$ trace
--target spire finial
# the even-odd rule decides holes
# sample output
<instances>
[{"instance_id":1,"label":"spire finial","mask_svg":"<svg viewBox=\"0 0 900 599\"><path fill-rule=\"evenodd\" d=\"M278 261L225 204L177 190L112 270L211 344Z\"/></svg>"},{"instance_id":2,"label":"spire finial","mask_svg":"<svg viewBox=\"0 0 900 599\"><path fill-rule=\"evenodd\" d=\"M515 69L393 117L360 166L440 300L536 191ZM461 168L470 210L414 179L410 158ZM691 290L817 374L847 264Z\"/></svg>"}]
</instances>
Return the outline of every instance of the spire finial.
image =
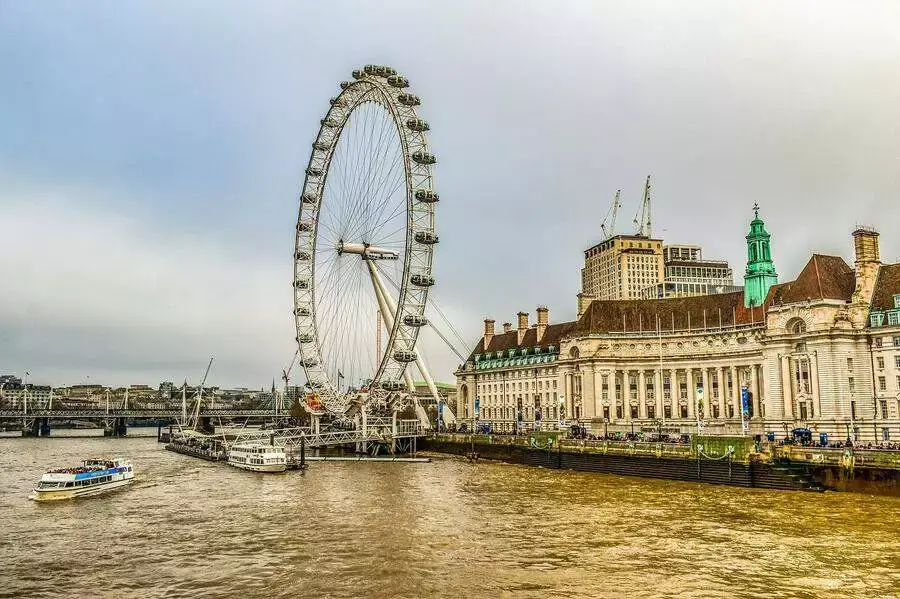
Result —
<instances>
[{"instance_id":1,"label":"spire finial","mask_svg":"<svg viewBox=\"0 0 900 599\"><path fill-rule=\"evenodd\" d=\"M759 206L757 202L755 202L753 208L756 220L757 219L759 218Z\"/></svg>"}]
</instances>

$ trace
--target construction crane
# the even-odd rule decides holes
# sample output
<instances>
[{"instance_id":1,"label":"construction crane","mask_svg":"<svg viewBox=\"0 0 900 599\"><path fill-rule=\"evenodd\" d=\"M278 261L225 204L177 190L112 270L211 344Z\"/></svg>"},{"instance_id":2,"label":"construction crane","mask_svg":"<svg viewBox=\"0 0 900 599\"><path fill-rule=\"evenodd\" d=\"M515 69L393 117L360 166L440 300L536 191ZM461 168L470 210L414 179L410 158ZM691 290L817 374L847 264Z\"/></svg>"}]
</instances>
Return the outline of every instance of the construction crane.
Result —
<instances>
[{"instance_id":1,"label":"construction crane","mask_svg":"<svg viewBox=\"0 0 900 599\"><path fill-rule=\"evenodd\" d=\"M287 396L291 371L296 363L299 352L299 346L294 354L290 364L287 368L282 370L282 379L284 384L284 388L280 399L276 395L274 398L276 414L282 413L286 407L289 409L291 407L284 404L285 400Z\"/></svg>"},{"instance_id":2,"label":"construction crane","mask_svg":"<svg viewBox=\"0 0 900 599\"><path fill-rule=\"evenodd\" d=\"M634 234L639 236L652 237L651 217L650 182L650 175L648 175L645 183L642 201L633 221L635 229Z\"/></svg>"},{"instance_id":3,"label":"construction crane","mask_svg":"<svg viewBox=\"0 0 900 599\"><path fill-rule=\"evenodd\" d=\"M604 240L614 235L615 226L618 210L620 206L620 198L621 190L617 190L615 196L614 201L606 216L601 224L601 228ZM607 220L610 222L607 228Z\"/></svg>"}]
</instances>

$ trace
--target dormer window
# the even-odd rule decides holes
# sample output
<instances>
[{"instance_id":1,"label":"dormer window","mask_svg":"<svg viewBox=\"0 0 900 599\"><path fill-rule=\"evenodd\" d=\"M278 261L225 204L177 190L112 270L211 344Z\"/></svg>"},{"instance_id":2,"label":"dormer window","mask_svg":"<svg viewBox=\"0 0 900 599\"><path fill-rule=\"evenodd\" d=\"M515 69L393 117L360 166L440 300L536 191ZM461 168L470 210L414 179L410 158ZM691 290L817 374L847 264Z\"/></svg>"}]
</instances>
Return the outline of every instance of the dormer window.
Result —
<instances>
[{"instance_id":1,"label":"dormer window","mask_svg":"<svg viewBox=\"0 0 900 599\"><path fill-rule=\"evenodd\" d=\"M883 325L884 315L883 313L872 313L870 316L870 327L880 327Z\"/></svg>"},{"instance_id":2,"label":"dormer window","mask_svg":"<svg viewBox=\"0 0 900 599\"><path fill-rule=\"evenodd\" d=\"M900 294L897 294L893 296L894 307L896 308L900 308Z\"/></svg>"}]
</instances>

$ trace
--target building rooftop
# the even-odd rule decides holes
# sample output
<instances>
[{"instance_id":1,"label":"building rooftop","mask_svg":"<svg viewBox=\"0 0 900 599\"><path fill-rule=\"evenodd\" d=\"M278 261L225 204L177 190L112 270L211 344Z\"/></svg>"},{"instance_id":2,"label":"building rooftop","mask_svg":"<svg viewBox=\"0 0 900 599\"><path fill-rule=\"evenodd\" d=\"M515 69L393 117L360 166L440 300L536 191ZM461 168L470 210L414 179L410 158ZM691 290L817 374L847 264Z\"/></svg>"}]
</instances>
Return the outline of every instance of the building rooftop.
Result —
<instances>
[{"instance_id":1,"label":"building rooftop","mask_svg":"<svg viewBox=\"0 0 900 599\"><path fill-rule=\"evenodd\" d=\"M795 280L772 286L766 300L766 304L779 305L802 302L813 300L832 299L848 301L852 298L856 283L854 270L840 257L820 254L814 254Z\"/></svg>"},{"instance_id":2,"label":"building rooftop","mask_svg":"<svg viewBox=\"0 0 900 599\"><path fill-rule=\"evenodd\" d=\"M743 291L729 293L673 298L645 300L596 300L591 303L579 321L572 326L571 333L581 335L594 333L652 331L668 332L695 329L740 326L764 322L764 311L757 307L752 310L744 307Z\"/></svg>"},{"instance_id":3,"label":"building rooftop","mask_svg":"<svg viewBox=\"0 0 900 599\"><path fill-rule=\"evenodd\" d=\"M495 334L486 348L484 346L484 336L479 340L468 359L472 360L475 354L485 354L513 349L521 349L539 347L544 348L552 346L558 348L561 339L576 323L572 322L551 324L549 323L539 344L537 340L537 330L535 326L526 330L521 343L518 343L518 331L514 329L506 333Z\"/></svg>"},{"instance_id":4,"label":"building rooftop","mask_svg":"<svg viewBox=\"0 0 900 599\"><path fill-rule=\"evenodd\" d=\"M877 311L891 310L895 307L894 300L894 296L900 294L900 263L887 264L880 267L876 282L870 309Z\"/></svg>"},{"instance_id":5,"label":"building rooftop","mask_svg":"<svg viewBox=\"0 0 900 599\"><path fill-rule=\"evenodd\" d=\"M455 383L451 383L435 381L434 383L437 388L442 390L451 391L455 391L457 387ZM427 387L427 382L420 380L414 380L412 384L416 387Z\"/></svg>"}]
</instances>

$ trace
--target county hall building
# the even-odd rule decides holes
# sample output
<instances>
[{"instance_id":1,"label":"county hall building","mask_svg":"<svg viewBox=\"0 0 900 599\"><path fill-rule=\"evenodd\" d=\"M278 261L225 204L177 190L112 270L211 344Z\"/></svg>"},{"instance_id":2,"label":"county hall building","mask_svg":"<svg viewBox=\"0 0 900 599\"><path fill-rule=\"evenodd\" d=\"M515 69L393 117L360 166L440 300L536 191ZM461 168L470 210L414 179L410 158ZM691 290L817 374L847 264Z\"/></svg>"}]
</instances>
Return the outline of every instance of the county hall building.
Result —
<instances>
[{"instance_id":1,"label":"county hall building","mask_svg":"<svg viewBox=\"0 0 900 599\"><path fill-rule=\"evenodd\" d=\"M536 323L529 325L528 314L519 312L515 329L509 322L496 332L493 320L485 320L483 336L457 371L457 413L463 420L473 418L476 397L480 406L479 420L499 430L555 426L577 420L595 434L638 431L696 432L699 427L706 434L785 434L797 427L842 440L849 435L863 442L900 441L900 264L881 264L879 253L879 234L863 227L853 232L855 256L852 268L840 257L814 253L795 280L779 283L772 257L771 238L757 212L747 236L747 263L742 291L661 299L597 299L589 293L579 293L577 320L551 325L547 307L538 307ZM658 271L659 241L647 239L648 263ZM625 297L639 296L634 288Z\"/></svg>"}]
</instances>

